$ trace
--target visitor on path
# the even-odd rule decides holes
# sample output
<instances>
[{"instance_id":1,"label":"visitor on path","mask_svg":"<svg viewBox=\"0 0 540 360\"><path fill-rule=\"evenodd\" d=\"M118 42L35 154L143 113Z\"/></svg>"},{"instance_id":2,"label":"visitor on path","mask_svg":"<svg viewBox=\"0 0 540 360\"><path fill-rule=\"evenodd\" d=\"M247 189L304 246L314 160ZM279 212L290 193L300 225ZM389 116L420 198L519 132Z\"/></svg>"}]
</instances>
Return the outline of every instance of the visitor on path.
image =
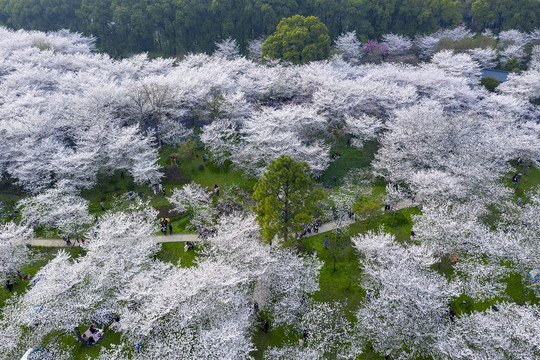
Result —
<instances>
[{"instance_id":1,"label":"visitor on path","mask_svg":"<svg viewBox=\"0 0 540 360\"><path fill-rule=\"evenodd\" d=\"M172 235L172 224L169 222L168 226L169 228L170 235Z\"/></svg>"},{"instance_id":2,"label":"visitor on path","mask_svg":"<svg viewBox=\"0 0 540 360\"><path fill-rule=\"evenodd\" d=\"M269 325L268 320L265 320L263 325L263 329L265 333L268 333Z\"/></svg>"},{"instance_id":3,"label":"visitor on path","mask_svg":"<svg viewBox=\"0 0 540 360\"><path fill-rule=\"evenodd\" d=\"M449 305L449 314L451 322L454 322L454 318L456 314L455 310L452 309L451 305Z\"/></svg>"},{"instance_id":4,"label":"visitor on path","mask_svg":"<svg viewBox=\"0 0 540 360\"><path fill-rule=\"evenodd\" d=\"M163 188L162 184L160 183L158 186L158 193L162 192Z\"/></svg>"},{"instance_id":5,"label":"visitor on path","mask_svg":"<svg viewBox=\"0 0 540 360\"><path fill-rule=\"evenodd\" d=\"M177 158L175 156L174 158L174 165L178 166L177 162Z\"/></svg>"},{"instance_id":6,"label":"visitor on path","mask_svg":"<svg viewBox=\"0 0 540 360\"><path fill-rule=\"evenodd\" d=\"M163 232L163 236L164 234L166 237L167 232L167 229L164 223L163 225L162 223L161 230Z\"/></svg>"},{"instance_id":7,"label":"visitor on path","mask_svg":"<svg viewBox=\"0 0 540 360\"><path fill-rule=\"evenodd\" d=\"M174 192L174 189L172 187L170 188L171 196L172 196Z\"/></svg>"},{"instance_id":8,"label":"visitor on path","mask_svg":"<svg viewBox=\"0 0 540 360\"><path fill-rule=\"evenodd\" d=\"M332 179L335 183L337 180L336 176L333 176Z\"/></svg>"},{"instance_id":9,"label":"visitor on path","mask_svg":"<svg viewBox=\"0 0 540 360\"><path fill-rule=\"evenodd\" d=\"M166 191L164 187L163 190L163 197L166 197Z\"/></svg>"},{"instance_id":10,"label":"visitor on path","mask_svg":"<svg viewBox=\"0 0 540 360\"><path fill-rule=\"evenodd\" d=\"M220 189L218 185L216 184L215 183L214 190L214 191L217 197L219 197L219 191Z\"/></svg>"},{"instance_id":11,"label":"visitor on path","mask_svg":"<svg viewBox=\"0 0 540 360\"><path fill-rule=\"evenodd\" d=\"M10 293L12 291L13 285L10 280L6 280L6 287Z\"/></svg>"},{"instance_id":12,"label":"visitor on path","mask_svg":"<svg viewBox=\"0 0 540 360\"><path fill-rule=\"evenodd\" d=\"M522 202L524 200L520 197L518 197L517 202L517 203L519 206Z\"/></svg>"},{"instance_id":13,"label":"visitor on path","mask_svg":"<svg viewBox=\"0 0 540 360\"><path fill-rule=\"evenodd\" d=\"M203 161L206 162L208 158L208 156L206 152L203 156Z\"/></svg>"},{"instance_id":14,"label":"visitor on path","mask_svg":"<svg viewBox=\"0 0 540 360\"><path fill-rule=\"evenodd\" d=\"M105 211L105 208L103 200L102 202L101 200L100 204L102 211Z\"/></svg>"},{"instance_id":15,"label":"visitor on path","mask_svg":"<svg viewBox=\"0 0 540 360\"><path fill-rule=\"evenodd\" d=\"M328 249L328 238L325 238L324 244L324 248L327 249Z\"/></svg>"}]
</instances>

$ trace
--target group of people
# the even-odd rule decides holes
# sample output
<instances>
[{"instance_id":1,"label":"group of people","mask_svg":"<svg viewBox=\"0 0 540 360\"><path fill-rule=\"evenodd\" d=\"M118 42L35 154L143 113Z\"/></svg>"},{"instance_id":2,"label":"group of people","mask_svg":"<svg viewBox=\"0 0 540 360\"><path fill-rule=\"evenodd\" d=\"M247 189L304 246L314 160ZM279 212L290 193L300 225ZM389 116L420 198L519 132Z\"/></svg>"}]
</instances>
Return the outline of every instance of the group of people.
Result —
<instances>
[{"instance_id":1,"label":"group of people","mask_svg":"<svg viewBox=\"0 0 540 360\"><path fill-rule=\"evenodd\" d=\"M332 155L332 158L335 160L341 158L341 154L336 152L336 153Z\"/></svg>"},{"instance_id":2,"label":"group of people","mask_svg":"<svg viewBox=\"0 0 540 360\"><path fill-rule=\"evenodd\" d=\"M194 243L187 241L184 246L184 251L186 252L190 250L190 249L194 249L195 247Z\"/></svg>"},{"instance_id":3,"label":"group of people","mask_svg":"<svg viewBox=\"0 0 540 360\"><path fill-rule=\"evenodd\" d=\"M308 234L314 233L318 233L320 225L321 225L320 222L315 222L317 223L311 223L305 226L304 231L300 236L301 238L307 235Z\"/></svg>"},{"instance_id":4,"label":"group of people","mask_svg":"<svg viewBox=\"0 0 540 360\"><path fill-rule=\"evenodd\" d=\"M162 218L160 222L161 228L163 235L167 235L167 227L170 235L172 235L172 223L171 223L169 218Z\"/></svg>"},{"instance_id":5,"label":"group of people","mask_svg":"<svg viewBox=\"0 0 540 360\"><path fill-rule=\"evenodd\" d=\"M166 195L166 190L163 186L162 184L153 184L152 188L153 188L154 195L163 194L163 197L167 196ZM170 191L171 195L175 194L174 193L174 190L171 186Z\"/></svg>"}]
</instances>

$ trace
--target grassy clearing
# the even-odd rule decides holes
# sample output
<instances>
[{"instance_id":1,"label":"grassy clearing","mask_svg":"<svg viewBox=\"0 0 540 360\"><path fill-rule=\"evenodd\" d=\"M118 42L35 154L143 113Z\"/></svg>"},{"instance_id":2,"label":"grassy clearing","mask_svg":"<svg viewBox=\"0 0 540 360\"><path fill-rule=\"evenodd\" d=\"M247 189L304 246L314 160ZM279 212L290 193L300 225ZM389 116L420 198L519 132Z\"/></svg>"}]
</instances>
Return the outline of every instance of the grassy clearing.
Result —
<instances>
[{"instance_id":1,"label":"grassy clearing","mask_svg":"<svg viewBox=\"0 0 540 360\"><path fill-rule=\"evenodd\" d=\"M101 340L96 345L88 346L77 342L76 336L71 332L62 336L58 339L58 343L65 348L71 348L72 360L86 360L89 358L97 358L102 347L109 348L113 344L121 344L121 334L111 330L106 330ZM82 335L90 326L90 324L78 328Z\"/></svg>"},{"instance_id":2,"label":"grassy clearing","mask_svg":"<svg viewBox=\"0 0 540 360\"><path fill-rule=\"evenodd\" d=\"M195 265L195 261L197 257L196 252L192 249L187 252L184 251L185 243L161 243L161 249L156 256L159 260L177 265L178 264L182 267L191 267ZM196 244L196 247L202 245Z\"/></svg>"},{"instance_id":3,"label":"grassy clearing","mask_svg":"<svg viewBox=\"0 0 540 360\"><path fill-rule=\"evenodd\" d=\"M361 150L348 146L346 138L339 138L332 147L330 153L331 155L337 153L341 154L341 158L332 161L327 169L322 173L319 181L322 185L331 186L339 186L343 185L345 177L350 170L355 169L365 169L369 168L374 156L378 149L378 143L375 141L370 141L366 142ZM336 181L331 180L335 175Z\"/></svg>"},{"instance_id":4,"label":"grassy clearing","mask_svg":"<svg viewBox=\"0 0 540 360\"><path fill-rule=\"evenodd\" d=\"M511 163L515 169L515 171L509 173L505 176L504 181L505 185L509 188L514 189L514 200L517 201L518 197L522 198L524 204L528 202L528 195L531 190L540 188L540 169L533 167L529 168L524 166L518 166L516 161ZM516 184L512 183L512 178L515 173L522 173L522 179Z\"/></svg>"}]
</instances>

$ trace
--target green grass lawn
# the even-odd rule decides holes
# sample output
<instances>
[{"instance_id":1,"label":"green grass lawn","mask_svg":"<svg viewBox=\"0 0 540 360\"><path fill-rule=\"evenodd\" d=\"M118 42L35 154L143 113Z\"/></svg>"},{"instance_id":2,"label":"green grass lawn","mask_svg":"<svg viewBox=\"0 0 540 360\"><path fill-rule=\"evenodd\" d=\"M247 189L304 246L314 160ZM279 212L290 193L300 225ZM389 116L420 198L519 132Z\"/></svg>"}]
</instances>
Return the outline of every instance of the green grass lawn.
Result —
<instances>
[{"instance_id":1,"label":"green grass lawn","mask_svg":"<svg viewBox=\"0 0 540 360\"><path fill-rule=\"evenodd\" d=\"M197 253L192 248L186 252L184 250L185 243L161 243L161 250L158 252L157 257L159 260L167 262L174 264L178 264L182 267L190 267L195 265L195 261L197 257ZM198 242L195 248L202 246Z\"/></svg>"},{"instance_id":2,"label":"green grass lawn","mask_svg":"<svg viewBox=\"0 0 540 360\"><path fill-rule=\"evenodd\" d=\"M517 165L517 162L511 162L515 169L516 170L507 174L504 179L504 182L508 188L514 189L514 199L516 202L519 196L523 199L523 203L527 203L528 199L529 192L533 189L540 189L540 169L533 167L529 168ZM512 184L512 178L515 173L522 173L522 179L516 184Z\"/></svg>"},{"instance_id":3,"label":"green grass lawn","mask_svg":"<svg viewBox=\"0 0 540 360\"><path fill-rule=\"evenodd\" d=\"M331 186L339 186L343 185L344 178L351 169L368 169L378 149L378 143L374 141L370 141L366 142L361 150L353 147L347 146L347 142L346 138L339 138L332 147L329 156L336 153L341 154L341 158L332 161L329 166L321 175L319 182L324 185ZM335 175L336 181L331 180Z\"/></svg>"}]
</instances>

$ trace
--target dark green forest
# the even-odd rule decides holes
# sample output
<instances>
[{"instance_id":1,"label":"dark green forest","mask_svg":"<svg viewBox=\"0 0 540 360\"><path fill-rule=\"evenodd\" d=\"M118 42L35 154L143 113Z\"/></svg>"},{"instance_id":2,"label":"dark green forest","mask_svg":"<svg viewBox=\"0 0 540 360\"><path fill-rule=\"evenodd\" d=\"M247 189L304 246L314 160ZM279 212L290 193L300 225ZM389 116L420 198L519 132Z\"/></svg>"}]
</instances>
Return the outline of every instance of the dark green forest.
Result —
<instances>
[{"instance_id":1,"label":"dark green forest","mask_svg":"<svg viewBox=\"0 0 540 360\"><path fill-rule=\"evenodd\" d=\"M96 36L98 49L116 57L120 57L139 52L148 52L152 55L174 56L192 52L212 52L216 41L229 37L236 39L244 52L249 40L273 33L280 19L294 15L316 16L329 28L329 35L333 39L342 32L355 30L361 40L374 39L391 32L410 36L429 32L463 23L478 32L487 27L496 31L514 28L529 32L540 25L540 0L326 0L4 0L0 0L0 24L17 29L50 31L64 28Z\"/></svg>"}]
</instances>

